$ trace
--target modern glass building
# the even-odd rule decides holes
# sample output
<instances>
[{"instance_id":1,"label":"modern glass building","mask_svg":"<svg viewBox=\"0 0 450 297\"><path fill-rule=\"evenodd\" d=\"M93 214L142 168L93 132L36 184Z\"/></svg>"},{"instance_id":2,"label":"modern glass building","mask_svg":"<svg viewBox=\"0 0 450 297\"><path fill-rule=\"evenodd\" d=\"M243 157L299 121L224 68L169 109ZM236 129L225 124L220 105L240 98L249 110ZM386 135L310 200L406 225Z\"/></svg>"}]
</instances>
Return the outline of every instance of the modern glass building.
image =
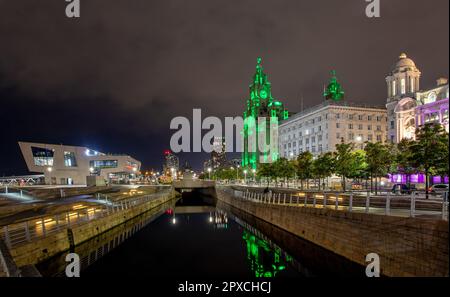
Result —
<instances>
[{"instance_id":1,"label":"modern glass building","mask_svg":"<svg viewBox=\"0 0 450 297\"><path fill-rule=\"evenodd\" d=\"M87 185L87 176L99 176L103 177L105 181L121 181L126 182L137 174L140 169L141 162L127 155L119 155L107 154L90 149L86 147L24 142L18 142L29 171L39 173L45 173L45 184L64 185Z\"/></svg>"}]
</instances>

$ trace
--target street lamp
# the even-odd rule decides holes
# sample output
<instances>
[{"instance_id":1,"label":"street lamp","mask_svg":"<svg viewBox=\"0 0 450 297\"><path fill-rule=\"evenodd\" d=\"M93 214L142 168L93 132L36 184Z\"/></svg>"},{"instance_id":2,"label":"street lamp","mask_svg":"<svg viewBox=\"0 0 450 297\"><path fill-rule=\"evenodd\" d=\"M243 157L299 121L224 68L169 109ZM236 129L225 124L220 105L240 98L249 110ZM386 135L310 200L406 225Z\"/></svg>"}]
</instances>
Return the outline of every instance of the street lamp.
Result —
<instances>
[{"instance_id":1,"label":"street lamp","mask_svg":"<svg viewBox=\"0 0 450 297\"><path fill-rule=\"evenodd\" d=\"M242 172L244 172L244 183L247 184L246 178L247 174L247 170L246 169Z\"/></svg>"},{"instance_id":2,"label":"street lamp","mask_svg":"<svg viewBox=\"0 0 450 297\"><path fill-rule=\"evenodd\" d=\"M212 169L210 166L207 170L209 174L209 180L211 180L211 173Z\"/></svg>"}]
</instances>

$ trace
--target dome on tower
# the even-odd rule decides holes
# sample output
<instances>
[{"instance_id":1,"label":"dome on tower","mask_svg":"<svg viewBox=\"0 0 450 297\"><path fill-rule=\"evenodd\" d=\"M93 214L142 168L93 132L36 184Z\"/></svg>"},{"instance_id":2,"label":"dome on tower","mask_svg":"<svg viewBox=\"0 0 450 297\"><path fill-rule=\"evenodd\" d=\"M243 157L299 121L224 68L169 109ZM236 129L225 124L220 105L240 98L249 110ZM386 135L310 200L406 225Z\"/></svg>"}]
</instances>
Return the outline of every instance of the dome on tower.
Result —
<instances>
[{"instance_id":1,"label":"dome on tower","mask_svg":"<svg viewBox=\"0 0 450 297\"><path fill-rule=\"evenodd\" d=\"M392 71L400 70L405 70L409 69L413 70L417 69L415 64L413 60L407 57L408 56L404 53L402 53L401 55L400 53L399 59L395 64L392 69Z\"/></svg>"}]
</instances>

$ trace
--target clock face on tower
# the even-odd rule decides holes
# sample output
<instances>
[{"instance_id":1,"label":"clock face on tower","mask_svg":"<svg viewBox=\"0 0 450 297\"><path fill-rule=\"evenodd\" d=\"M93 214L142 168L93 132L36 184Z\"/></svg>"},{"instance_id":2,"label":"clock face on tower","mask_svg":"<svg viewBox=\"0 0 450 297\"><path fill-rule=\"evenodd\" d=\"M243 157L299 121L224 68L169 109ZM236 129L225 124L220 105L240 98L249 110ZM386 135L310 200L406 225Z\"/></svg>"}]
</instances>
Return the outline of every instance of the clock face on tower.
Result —
<instances>
[{"instance_id":1,"label":"clock face on tower","mask_svg":"<svg viewBox=\"0 0 450 297\"><path fill-rule=\"evenodd\" d=\"M268 95L266 90L261 90L260 92L260 96L262 99L266 99Z\"/></svg>"}]
</instances>

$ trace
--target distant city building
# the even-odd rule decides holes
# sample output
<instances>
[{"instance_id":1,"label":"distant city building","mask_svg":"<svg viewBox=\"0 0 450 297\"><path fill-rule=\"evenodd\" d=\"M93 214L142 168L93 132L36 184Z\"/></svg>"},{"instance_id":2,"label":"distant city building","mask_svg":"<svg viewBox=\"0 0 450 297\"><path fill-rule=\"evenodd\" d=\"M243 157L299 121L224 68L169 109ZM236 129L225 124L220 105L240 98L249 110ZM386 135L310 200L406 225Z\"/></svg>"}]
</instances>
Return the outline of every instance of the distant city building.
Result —
<instances>
[{"instance_id":1,"label":"distant city building","mask_svg":"<svg viewBox=\"0 0 450 297\"><path fill-rule=\"evenodd\" d=\"M108 181L127 181L131 178L135 177L136 173L140 170L141 162L127 155L115 155L102 153L85 147L25 142L19 142L20 148L28 168L29 172L45 173L45 184L66 185L86 185L88 176L101 176Z\"/></svg>"},{"instance_id":2,"label":"distant city building","mask_svg":"<svg viewBox=\"0 0 450 297\"><path fill-rule=\"evenodd\" d=\"M217 169L226 167L229 163L227 160L226 155L226 151L225 149L226 145L225 141L225 137L220 137L216 136L213 141L212 150L210 157L210 159L205 161L203 164L203 172L207 172L209 167L212 170L217 170Z\"/></svg>"},{"instance_id":3,"label":"distant city building","mask_svg":"<svg viewBox=\"0 0 450 297\"><path fill-rule=\"evenodd\" d=\"M290 159L295 159L301 152L309 151L315 156L325 152L335 151L335 145L343 142L350 143L355 143L357 149L363 149L365 141L374 142L382 142L386 141L387 129L387 113L384 106L371 106L346 102L342 101L344 93L335 76L333 71L330 83L324 92L324 101L320 104L293 115L289 119L282 122L279 126L279 151L281 156Z\"/></svg>"},{"instance_id":4,"label":"distant city building","mask_svg":"<svg viewBox=\"0 0 450 297\"><path fill-rule=\"evenodd\" d=\"M436 87L422 91L420 91L420 82L421 72L416 66L415 62L402 53L386 78L388 94L386 108L387 106L389 127L388 133L390 142L398 143L402 138L415 139L415 131L418 126L431 122L436 122L442 124L448 132L449 129L448 114L449 105L448 101L449 95L449 88L447 79L443 78L438 79Z\"/></svg>"},{"instance_id":5,"label":"distant city building","mask_svg":"<svg viewBox=\"0 0 450 297\"><path fill-rule=\"evenodd\" d=\"M226 147L225 138L223 137L216 137L218 136L214 137L213 147L213 151L211 153L211 164L213 169L215 169L226 166L227 163L225 145Z\"/></svg>"},{"instance_id":6,"label":"distant city building","mask_svg":"<svg viewBox=\"0 0 450 297\"><path fill-rule=\"evenodd\" d=\"M270 131L270 125L271 121L277 121L289 118L289 113L284 107L283 103L275 99L272 95L271 84L268 80L267 76L263 71L262 62L261 58L257 59L256 73L254 74L252 82L249 88L250 98L247 99L247 106L243 115L244 119L255 118L255 128L244 123L244 129L243 131L244 137L242 161L242 166L256 169L257 165L262 161L268 163L278 160L278 152L271 152L270 154L266 152L261 152L258 147L257 142L263 132ZM260 127L257 119L261 117L266 118L266 127ZM256 139L256 148L252 149L251 141L249 141L249 137ZM266 133L266 143L270 146L270 133ZM251 136L254 130L256 135Z\"/></svg>"},{"instance_id":7,"label":"distant city building","mask_svg":"<svg viewBox=\"0 0 450 297\"><path fill-rule=\"evenodd\" d=\"M175 155L169 150L166 150L164 153L164 158L163 171L167 174L171 172L169 171L173 171L178 172L179 168L179 158Z\"/></svg>"}]
</instances>

